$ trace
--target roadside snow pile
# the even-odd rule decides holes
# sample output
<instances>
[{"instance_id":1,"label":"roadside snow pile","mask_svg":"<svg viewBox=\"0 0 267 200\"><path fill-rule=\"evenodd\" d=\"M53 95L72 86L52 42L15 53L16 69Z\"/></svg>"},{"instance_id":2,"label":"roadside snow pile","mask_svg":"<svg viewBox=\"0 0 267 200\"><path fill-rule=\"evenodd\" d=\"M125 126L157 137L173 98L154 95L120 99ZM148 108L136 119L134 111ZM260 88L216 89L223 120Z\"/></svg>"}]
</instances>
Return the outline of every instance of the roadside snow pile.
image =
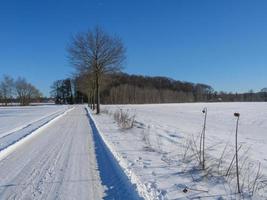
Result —
<instances>
[{"instance_id":1,"label":"roadside snow pile","mask_svg":"<svg viewBox=\"0 0 267 200\"><path fill-rule=\"evenodd\" d=\"M106 142L113 153L117 154L116 158L123 167L126 173L137 186L140 193L146 193L150 196L143 196L147 199L236 199L240 198L267 199L267 193L267 158L266 154L267 148L267 103L197 103L193 104L172 104L150 105L109 105L103 106L103 113L93 116ZM240 113L239 145L240 180L242 195L237 194L235 166L235 155L234 151L235 127L236 120L233 115L235 111ZM206 166L204 171L199 164L199 137L203 127L203 115L202 111L205 106L208 110L206 137ZM124 128L124 121L130 125ZM131 120L135 121L131 127Z\"/></svg>"},{"instance_id":2,"label":"roadside snow pile","mask_svg":"<svg viewBox=\"0 0 267 200\"><path fill-rule=\"evenodd\" d=\"M41 127L56 117L64 113L70 107L66 106L62 106L50 105L48 106L39 106L17 107L6 107L0 108L0 151L1 151L25 137L37 129Z\"/></svg>"}]
</instances>

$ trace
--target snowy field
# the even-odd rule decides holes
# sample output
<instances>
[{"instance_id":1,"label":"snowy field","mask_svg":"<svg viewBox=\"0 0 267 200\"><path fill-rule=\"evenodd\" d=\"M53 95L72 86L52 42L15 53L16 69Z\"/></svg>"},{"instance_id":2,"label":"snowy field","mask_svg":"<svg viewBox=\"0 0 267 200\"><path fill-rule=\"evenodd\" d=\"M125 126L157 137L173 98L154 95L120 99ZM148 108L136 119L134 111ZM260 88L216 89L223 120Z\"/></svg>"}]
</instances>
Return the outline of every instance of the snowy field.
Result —
<instances>
[{"instance_id":1,"label":"snowy field","mask_svg":"<svg viewBox=\"0 0 267 200\"><path fill-rule=\"evenodd\" d=\"M149 198L156 199L243 199L267 199L267 176L267 103L195 103L193 104L172 104L150 105L108 105L102 106L103 111L101 115L93 115L99 129L104 139L123 167L126 173L137 186L138 190ZM239 163L241 174L240 181L242 192L242 197L237 194L235 171L234 152L236 119L233 112L240 112L239 141ZM202 111L205 106L208 110L206 137L206 170L202 171L199 165L199 137L203 127L204 116ZM117 123L114 117L121 113L128 113L129 120L134 119L133 127L128 129Z\"/></svg>"},{"instance_id":2,"label":"snowy field","mask_svg":"<svg viewBox=\"0 0 267 200\"><path fill-rule=\"evenodd\" d=\"M54 118L63 113L69 108L69 106L53 105L42 105L38 106L31 106L21 107L17 106L7 107L0 107L0 151L29 134L33 131L37 129L45 124Z\"/></svg>"}]
</instances>

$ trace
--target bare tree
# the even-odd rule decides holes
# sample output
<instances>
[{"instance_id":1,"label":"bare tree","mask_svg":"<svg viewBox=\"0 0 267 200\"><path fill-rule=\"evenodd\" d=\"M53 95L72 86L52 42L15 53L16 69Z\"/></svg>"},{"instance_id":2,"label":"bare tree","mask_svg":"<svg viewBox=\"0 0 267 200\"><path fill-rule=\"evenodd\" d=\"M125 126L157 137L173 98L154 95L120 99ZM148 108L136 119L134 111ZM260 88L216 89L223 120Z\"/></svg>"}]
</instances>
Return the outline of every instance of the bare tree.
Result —
<instances>
[{"instance_id":1,"label":"bare tree","mask_svg":"<svg viewBox=\"0 0 267 200\"><path fill-rule=\"evenodd\" d=\"M12 98L14 85L14 80L10 76L4 75L3 79L0 84L0 94L2 95L0 95L2 99L5 106L7 106L7 105Z\"/></svg>"},{"instance_id":2,"label":"bare tree","mask_svg":"<svg viewBox=\"0 0 267 200\"><path fill-rule=\"evenodd\" d=\"M41 94L38 89L36 89L33 85L29 83L23 78L18 78L15 83L15 86L18 98L21 106L25 106L30 104L31 100L35 98L39 98L41 95Z\"/></svg>"},{"instance_id":3,"label":"bare tree","mask_svg":"<svg viewBox=\"0 0 267 200\"><path fill-rule=\"evenodd\" d=\"M109 35L100 28L96 27L93 31L89 31L85 33L81 33L72 38L72 42L68 49L70 61L75 66L76 70L80 73L92 73L94 78L96 97L97 110L96 113L100 113L100 88L102 79L104 74L121 71L122 65L125 58L125 49L123 44L120 38L113 36Z\"/></svg>"}]
</instances>

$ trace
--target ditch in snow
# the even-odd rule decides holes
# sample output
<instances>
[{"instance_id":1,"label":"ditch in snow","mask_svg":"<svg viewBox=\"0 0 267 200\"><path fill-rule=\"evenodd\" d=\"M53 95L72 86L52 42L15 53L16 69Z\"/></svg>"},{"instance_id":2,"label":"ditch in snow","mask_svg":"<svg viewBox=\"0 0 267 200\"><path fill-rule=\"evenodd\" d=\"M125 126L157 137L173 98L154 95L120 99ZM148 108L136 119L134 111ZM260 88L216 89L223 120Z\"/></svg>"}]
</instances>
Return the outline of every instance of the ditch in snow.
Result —
<instances>
[{"instance_id":1,"label":"ditch in snow","mask_svg":"<svg viewBox=\"0 0 267 200\"><path fill-rule=\"evenodd\" d=\"M95 152L99 171L101 180L103 185L106 186L105 195L104 200L112 200L114 199L118 200L122 199L133 200L139 200L144 199L139 196L135 186L130 181L119 165L115 158L103 141L98 131L94 122L91 117L86 108L87 115L89 119L89 123L92 130L95 147Z\"/></svg>"}]
</instances>

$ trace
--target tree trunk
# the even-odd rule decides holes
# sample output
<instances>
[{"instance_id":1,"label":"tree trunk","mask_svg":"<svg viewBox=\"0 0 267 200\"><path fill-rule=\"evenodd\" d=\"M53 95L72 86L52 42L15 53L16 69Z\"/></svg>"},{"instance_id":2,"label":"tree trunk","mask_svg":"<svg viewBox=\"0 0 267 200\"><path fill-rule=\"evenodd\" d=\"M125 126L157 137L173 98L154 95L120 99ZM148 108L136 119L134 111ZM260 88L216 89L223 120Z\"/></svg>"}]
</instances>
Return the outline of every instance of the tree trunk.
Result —
<instances>
[{"instance_id":1,"label":"tree trunk","mask_svg":"<svg viewBox=\"0 0 267 200\"><path fill-rule=\"evenodd\" d=\"M98 82L100 82L99 78L99 74L97 73L96 73L96 114L99 114L100 112L100 83Z\"/></svg>"},{"instance_id":2,"label":"tree trunk","mask_svg":"<svg viewBox=\"0 0 267 200\"><path fill-rule=\"evenodd\" d=\"M91 106L90 104L92 110L94 110L94 90L92 90L89 98L90 98L90 102Z\"/></svg>"},{"instance_id":3,"label":"tree trunk","mask_svg":"<svg viewBox=\"0 0 267 200\"><path fill-rule=\"evenodd\" d=\"M92 109L92 105L91 96L91 92L89 91L87 95L87 99L88 107Z\"/></svg>"},{"instance_id":4,"label":"tree trunk","mask_svg":"<svg viewBox=\"0 0 267 200\"><path fill-rule=\"evenodd\" d=\"M92 97L92 110L95 110L95 95L92 95L91 99Z\"/></svg>"},{"instance_id":5,"label":"tree trunk","mask_svg":"<svg viewBox=\"0 0 267 200\"><path fill-rule=\"evenodd\" d=\"M95 110L95 89L93 89L91 95L91 106L92 110Z\"/></svg>"}]
</instances>

